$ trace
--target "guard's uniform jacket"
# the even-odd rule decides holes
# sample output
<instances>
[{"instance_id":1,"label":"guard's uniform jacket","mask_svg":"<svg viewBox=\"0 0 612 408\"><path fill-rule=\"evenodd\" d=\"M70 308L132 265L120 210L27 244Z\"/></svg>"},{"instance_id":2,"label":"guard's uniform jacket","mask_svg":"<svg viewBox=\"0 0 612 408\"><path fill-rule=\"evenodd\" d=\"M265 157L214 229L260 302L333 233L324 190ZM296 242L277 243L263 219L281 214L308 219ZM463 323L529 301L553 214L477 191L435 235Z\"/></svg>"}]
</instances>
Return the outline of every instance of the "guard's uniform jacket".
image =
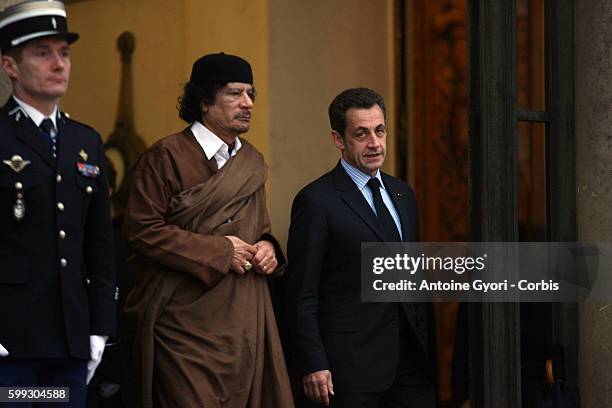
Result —
<instances>
[{"instance_id":1,"label":"guard's uniform jacket","mask_svg":"<svg viewBox=\"0 0 612 408\"><path fill-rule=\"evenodd\" d=\"M112 233L108 195L108 185L102 141L93 129L73 121L58 110L57 125L58 149L57 160L52 157L48 139L11 97L0 111L0 342L10 353L9 358L61 358L70 357L90 359L89 336L93 334L114 336L115 330L117 290L113 264Z\"/></svg>"}]
</instances>

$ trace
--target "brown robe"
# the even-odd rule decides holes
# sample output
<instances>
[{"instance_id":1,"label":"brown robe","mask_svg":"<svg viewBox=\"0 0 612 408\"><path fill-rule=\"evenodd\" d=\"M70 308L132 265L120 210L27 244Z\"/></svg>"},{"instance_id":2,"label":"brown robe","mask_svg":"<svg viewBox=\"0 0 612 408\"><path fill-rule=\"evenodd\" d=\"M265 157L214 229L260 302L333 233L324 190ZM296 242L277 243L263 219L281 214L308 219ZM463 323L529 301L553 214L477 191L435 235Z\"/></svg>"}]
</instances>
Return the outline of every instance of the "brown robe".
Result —
<instances>
[{"instance_id":1,"label":"brown robe","mask_svg":"<svg viewBox=\"0 0 612 408\"><path fill-rule=\"evenodd\" d=\"M125 233L136 255L130 262L130 270L134 275L135 285L126 302L126 311L136 322L135 356L139 386L139 398L143 407L174 407L291 408L293 404L287 373L265 276L251 272L241 275L230 270L233 248L224 235L236 235L246 242L254 243L271 230L265 204L264 185L267 169L262 156L252 145L242 139L242 149L218 171L214 159L208 160L189 129L163 139L148 150L137 164L130 181L130 197L125 216Z\"/></svg>"}]
</instances>

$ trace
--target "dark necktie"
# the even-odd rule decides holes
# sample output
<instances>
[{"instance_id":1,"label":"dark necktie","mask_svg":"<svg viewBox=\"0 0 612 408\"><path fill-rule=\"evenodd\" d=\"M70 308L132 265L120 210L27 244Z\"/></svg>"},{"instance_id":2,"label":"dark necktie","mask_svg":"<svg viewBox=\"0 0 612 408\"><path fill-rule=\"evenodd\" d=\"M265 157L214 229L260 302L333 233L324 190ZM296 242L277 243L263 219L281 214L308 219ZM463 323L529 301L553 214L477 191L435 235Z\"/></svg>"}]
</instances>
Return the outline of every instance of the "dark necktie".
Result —
<instances>
[{"instance_id":1,"label":"dark necktie","mask_svg":"<svg viewBox=\"0 0 612 408\"><path fill-rule=\"evenodd\" d=\"M231 158L234 147L234 144L230 145L228 145L228 159Z\"/></svg>"},{"instance_id":2,"label":"dark necktie","mask_svg":"<svg viewBox=\"0 0 612 408\"><path fill-rule=\"evenodd\" d=\"M49 143L50 147L50 151L54 159L57 157L57 136L54 131L55 129L52 120L48 118L46 118L41 122L40 127L41 131L47 136Z\"/></svg>"},{"instance_id":3,"label":"dark necktie","mask_svg":"<svg viewBox=\"0 0 612 408\"><path fill-rule=\"evenodd\" d=\"M371 178L367 184L372 192L374 204L378 219L388 240L392 242L400 242L401 240L397 227L387 207L383 202L380 190L380 181L376 178Z\"/></svg>"}]
</instances>

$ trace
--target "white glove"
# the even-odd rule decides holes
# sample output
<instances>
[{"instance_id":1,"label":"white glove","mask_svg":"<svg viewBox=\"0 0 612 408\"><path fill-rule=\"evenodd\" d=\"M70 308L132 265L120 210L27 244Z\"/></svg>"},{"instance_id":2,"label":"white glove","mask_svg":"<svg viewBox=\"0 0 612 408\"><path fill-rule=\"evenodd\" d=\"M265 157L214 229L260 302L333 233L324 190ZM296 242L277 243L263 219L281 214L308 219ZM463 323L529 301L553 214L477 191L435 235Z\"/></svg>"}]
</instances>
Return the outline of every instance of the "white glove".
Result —
<instances>
[{"instance_id":1,"label":"white glove","mask_svg":"<svg viewBox=\"0 0 612 408\"><path fill-rule=\"evenodd\" d=\"M86 381L88 385L94 375L95 371L97 367L101 361L105 347L108 336L90 335L90 359L87 364L87 377Z\"/></svg>"},{"instance_id":2,"label":"white glove","mask_svg":"<svg viewBox=\"0 0 612 408\"><path fill-rule=\"evenodd\" d=\"M5 357L9 355L9 353L7 349L2 346L2 344L0 344L0 357Z\"/></svg>"}]
</instances>

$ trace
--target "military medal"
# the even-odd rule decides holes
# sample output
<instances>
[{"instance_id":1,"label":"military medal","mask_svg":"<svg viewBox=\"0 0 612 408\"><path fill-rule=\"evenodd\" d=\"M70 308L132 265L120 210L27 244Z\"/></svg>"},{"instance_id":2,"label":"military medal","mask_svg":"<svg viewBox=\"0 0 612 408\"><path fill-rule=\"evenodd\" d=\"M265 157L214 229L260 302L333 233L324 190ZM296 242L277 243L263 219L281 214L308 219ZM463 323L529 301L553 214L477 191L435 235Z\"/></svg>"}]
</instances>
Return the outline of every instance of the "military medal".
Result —
<instances>
[{"instance_id":1,"label":"military medal","mask_svg":"<svg viewBox=\"0 0 612 408\"><path fill-rule=\"evenodd\" d=\"M18 194L18 197L13 207L13 215L16 221L21 221L25 216L25 204L24 199L20 198L21 194Z\"/></svg>"},{"instance_id":2,"label":"military medal","mask_svg":"<svg viewBox=\"0 0 612 408\"><path fill-rule=\"evenodd\" d=\"M22 171L27 165L31 164L31 162L27 160L23 160L22 156L17 155L13 155L10 160L3 160L3 163L9 167L15 172L18 173Z\"/></svg>"},{"instance_id":3,"label":"military medal","mask_svg":"<svg viewBox=\"0 0 612 408\"><path fill-rule=\"evenodd\" d=\"M13 207L13 216L16 221L21 221L25 216L26 209L25 204L23 190L23 184L19 181L14 184L16 192L16 201ZM15 173L19 173L27 166L32 163L30 161L24 160L21 156L17 155L13 155L10 160L3 160L3 163L13 170Z\"/></svg>"},{"instance_id":4,"label":"military medal","mask_svg":"<svg viewBox=\"0 0 612 408\"><path fill-rule=\"evenodd\" d=\"M87 161L88 155L82 148L79 153L79 155L85 163Z\"/></svg>"},{"instance_id":5,"label":"military medal","mask_svg":"<svg viewBox=\"0 0 612 408\"><path fill-rule=\"evenodd\" d=\"M25 213L26 209L25 206L25 202L23 198L23 190L22 192L23 187L22 183L16 181L15 186L17 193L16 201L13 207L13 216L16 221L20 221L25 217Z\"/></svg>"},{"instance_id":6,"label":"military medal","mask_svg":"<svg viewBox=\"0 0 612 408\"><path fill-rule=\"evenodd\" d=\"M77 163L77 169L80 174L85 177L94 178L95 178L100 175L100 170L98 166L96 166L89 164L78 162Z\"/></svg>"}]
</instances>

